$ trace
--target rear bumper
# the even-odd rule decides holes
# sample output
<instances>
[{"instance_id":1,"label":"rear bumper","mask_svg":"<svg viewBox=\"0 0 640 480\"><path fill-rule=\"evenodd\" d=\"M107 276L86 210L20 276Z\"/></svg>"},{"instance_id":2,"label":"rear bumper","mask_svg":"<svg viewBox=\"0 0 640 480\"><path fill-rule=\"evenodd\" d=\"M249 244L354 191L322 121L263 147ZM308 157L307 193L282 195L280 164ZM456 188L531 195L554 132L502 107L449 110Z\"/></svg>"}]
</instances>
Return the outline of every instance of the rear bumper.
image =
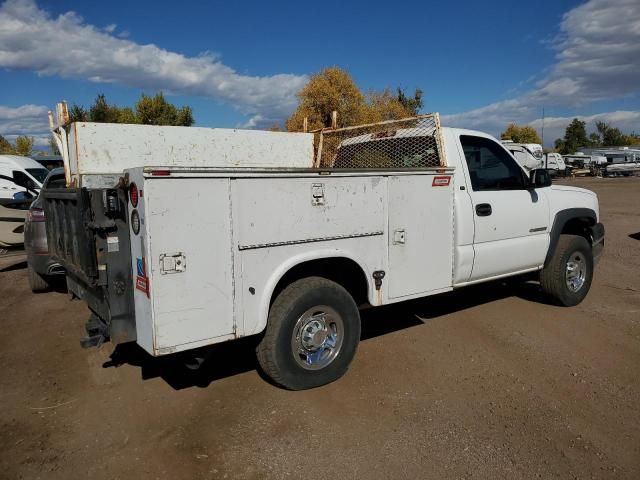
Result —
<instances>
[{"instance_id":1,"label":"rear bumper","mask_svg":"<svg viewBox=\"0 0 640 480\"><path fill-rule=\"evenodd\" d=\"M598 223L590 228L591 232L592 244L592 250L593 254L594 264L597 264L603 252L605 241L605 229L603 223Z\"/></svg>"}]
</instances>

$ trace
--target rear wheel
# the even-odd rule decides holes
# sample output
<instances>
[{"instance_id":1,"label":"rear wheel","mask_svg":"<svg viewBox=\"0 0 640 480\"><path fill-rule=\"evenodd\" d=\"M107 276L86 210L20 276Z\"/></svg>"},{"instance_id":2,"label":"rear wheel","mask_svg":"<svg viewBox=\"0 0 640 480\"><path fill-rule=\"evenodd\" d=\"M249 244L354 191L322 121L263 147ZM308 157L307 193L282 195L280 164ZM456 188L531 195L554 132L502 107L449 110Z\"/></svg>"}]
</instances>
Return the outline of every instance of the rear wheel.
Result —
<instances>
[{"instance_id":1,"label":"rear wheel","mask_svg":"<svg viewBox=\"0 0 640 480\"><path fill-rule=\"evenodd\" d=\"M257 357L262 370L277 384L290 390L299 390L317 387L331 382L341 377L347 370L355 354L360 337L360 318L358 308L350 294L339 284L320 277L310 277L293 282L279 294L271 308L264 337L257 348Z\"/></svg>"},{"instance_id":2,"label":"rear wheel","mask_svg":"<svg viewBox=\"0 0 640 480\"><path fill-rule=\"evenodd\" d=\"M541 272L541 283L543 290L559 304L565 306L574 306L578 304L586 297L591 285L593 273L593 257L591 247L588 241L583 237L575 235L561 235L552 258Z\"/></svg>"},{"instance_id":3,"label":"rear wheel","mask_svg":"<svg viewBox=\"0 0 640 480\"><path fill-rule=\"evenodd\" d=\"M28 281L31 289L33 293L42 292L49 290L50 286L46 279L41 275L36 272L33 268L31 264L28 264Z\"/></svg>"}]
</instances>

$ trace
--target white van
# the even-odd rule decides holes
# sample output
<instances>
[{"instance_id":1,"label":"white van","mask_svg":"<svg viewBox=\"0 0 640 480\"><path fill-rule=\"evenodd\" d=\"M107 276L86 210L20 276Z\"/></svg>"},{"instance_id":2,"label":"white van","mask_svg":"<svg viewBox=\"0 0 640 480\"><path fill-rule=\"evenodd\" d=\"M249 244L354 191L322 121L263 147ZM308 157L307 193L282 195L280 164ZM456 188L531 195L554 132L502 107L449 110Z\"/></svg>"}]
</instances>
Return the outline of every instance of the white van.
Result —
<instances>
[{"instance_id":1,"label":"white van","mask_svg":"<svg viewBox=\"0 0 640 480\"><path fill-rule=\"evenodd\" d=\"M545 153L545 167L549 172L550 176L566 176L568 172L567 171L565 162L561 154L553 152Z\"/></svg>"},{"instance_id":2,"label":"white van","mask_svg":"<svg viewBox=\"0 0 640 480\"><path fill-rule=\"evenodd\" d=\"M25 192L25 187L19 186L19 184L26 185L32 182L31 196L42 187L42 183L50 171L34 160L28 157L12 155L0 155L0 198L20 199L24 198ZM14 179L14 181L9 180Z\"/></svg>"}]
</instances>

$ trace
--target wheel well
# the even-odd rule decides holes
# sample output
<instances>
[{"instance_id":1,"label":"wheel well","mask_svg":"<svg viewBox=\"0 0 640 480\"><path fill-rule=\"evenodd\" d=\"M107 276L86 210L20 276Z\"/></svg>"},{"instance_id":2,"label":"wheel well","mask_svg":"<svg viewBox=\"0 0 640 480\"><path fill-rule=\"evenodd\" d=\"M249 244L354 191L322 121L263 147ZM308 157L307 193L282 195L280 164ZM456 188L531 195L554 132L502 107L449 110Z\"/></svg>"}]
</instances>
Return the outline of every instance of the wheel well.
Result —
<instances>
[{"instance_id":1,"label":"wheel well","mask_svg":"<svg viewBox=\"0 0 640 480\"><path fill-rule=\"evenodd\" d=\"M576 217L568 220L565 224L562 229L561 234L567 234L578 235L584 237L590 244L592 241L590 231L590 227L594 225L594 220L589 217Z\"/></svg>"},{"instance_id":2,"label":"wheel well","mask_svg":"<svg viewBox=\"0 0 640 480\"><path fill-rule=\"evenodd\" d=\"M368 284L366 275L361 267L354 261L348 258L342 257L326 258L307 261L297 265L290 269L278 282L271 297L270 304L272 304L278 294L290 284L297 280L312 276L319 276L333 281L339 284L343 287L350 293L357 305L368 303Z\"/></svg>"}]
</instances>

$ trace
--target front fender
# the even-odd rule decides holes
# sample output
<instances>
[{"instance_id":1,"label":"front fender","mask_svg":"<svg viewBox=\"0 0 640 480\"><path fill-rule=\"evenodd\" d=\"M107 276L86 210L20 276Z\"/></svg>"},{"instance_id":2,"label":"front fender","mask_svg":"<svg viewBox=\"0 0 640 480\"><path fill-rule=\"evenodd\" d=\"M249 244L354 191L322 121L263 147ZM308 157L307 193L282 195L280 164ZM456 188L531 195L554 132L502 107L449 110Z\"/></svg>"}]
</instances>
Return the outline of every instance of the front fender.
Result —
<instances>
[{"instance_id":1,"label":"front fender","mask_svg":"<svg viewBox=\"0 0 640 480\"><path fill-rule=\"evenodd\" d=\"M588 226L592 227L597 224L597 214L593 209L585 208L569 208L558 211L555 216L550 234L550 240L549 247L545 261L545 267L549 262L554 254L561 234L568 222L577 219L584 219L588 222ZM604 226L603 228L603 235L604 233Z\"/></svg>"}]
</instances>

